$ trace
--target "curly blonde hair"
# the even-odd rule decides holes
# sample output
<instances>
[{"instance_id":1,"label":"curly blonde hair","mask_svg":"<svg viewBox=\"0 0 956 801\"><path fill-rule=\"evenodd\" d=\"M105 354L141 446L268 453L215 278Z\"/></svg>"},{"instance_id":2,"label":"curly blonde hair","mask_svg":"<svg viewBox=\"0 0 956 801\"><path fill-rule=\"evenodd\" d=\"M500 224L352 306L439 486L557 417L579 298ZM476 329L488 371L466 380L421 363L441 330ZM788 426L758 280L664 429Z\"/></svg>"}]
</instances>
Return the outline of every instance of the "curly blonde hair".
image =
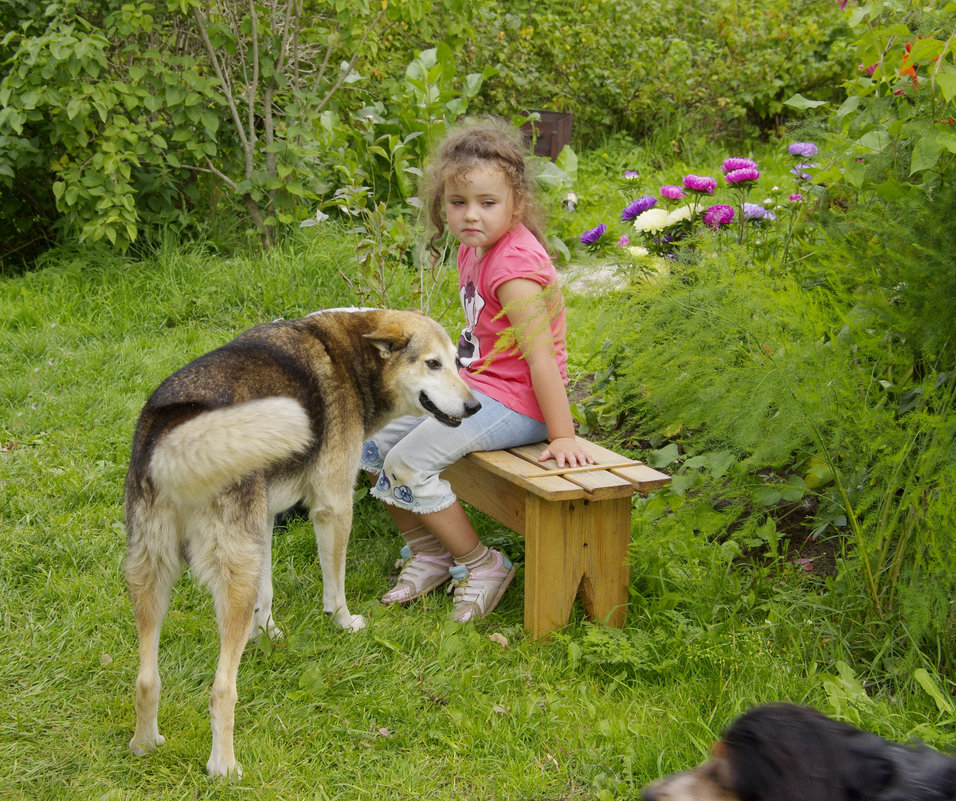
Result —
<instances>
[{"instance_id":1,"label":"curly blonde hair","mask_svg":"<svg viewBox=\"0 0 956 801\"><path fill-rule=\"evenodd\" d=\"M435 149L425 168L422 185L422 199L429 221L435 232L429 241L429 248L435 259L440 257L438 242L445 232L444 199L447 184L460 179L469 171L480 164L492 162L500 169L511 189L515 203L522 209L522 222L545 247L543 210L537 198L535 180L528 161L529 147L518 130L507 121L498 117L487 116L466 120L453 126Z\"/></svg>"}]
</instances>

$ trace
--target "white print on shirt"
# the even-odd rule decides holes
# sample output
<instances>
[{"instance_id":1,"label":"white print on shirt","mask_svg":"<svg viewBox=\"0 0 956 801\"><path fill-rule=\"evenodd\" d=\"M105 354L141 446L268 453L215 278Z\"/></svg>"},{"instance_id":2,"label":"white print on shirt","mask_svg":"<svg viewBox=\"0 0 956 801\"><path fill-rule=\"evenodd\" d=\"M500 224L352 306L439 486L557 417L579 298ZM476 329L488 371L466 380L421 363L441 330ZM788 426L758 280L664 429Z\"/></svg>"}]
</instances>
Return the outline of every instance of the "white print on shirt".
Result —
<instances>
[{"instance_id":1,"label":"white print on shirt","mask_svg":"<svg viewBox=\"0 0 956 801\"><path fill-rule=\"evenodd\" d=\"M474 332L485 302L470 279L465 286L460 289L461 304L464 311L467 324L462 331L458 345L458 362L465 367L469 367L474 363L480 362L482 357L480 344Z\"/></svg>"}]
</instances>

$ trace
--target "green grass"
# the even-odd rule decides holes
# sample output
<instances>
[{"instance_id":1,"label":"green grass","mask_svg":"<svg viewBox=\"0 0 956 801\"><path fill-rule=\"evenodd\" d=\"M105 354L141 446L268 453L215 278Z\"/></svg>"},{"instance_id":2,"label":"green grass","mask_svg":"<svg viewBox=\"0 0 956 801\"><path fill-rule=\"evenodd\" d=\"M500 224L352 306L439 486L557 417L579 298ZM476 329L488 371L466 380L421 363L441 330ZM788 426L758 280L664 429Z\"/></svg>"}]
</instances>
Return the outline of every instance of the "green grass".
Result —
<instances>
[{"instance_id":1,"label":"green grass","mask_svg":"<svg viewBox=\"0 0 956 801\"><path fill-rule=\"evenodd\" d=\"M871 667L856 660L824 588L780 562L769 567L738 562L717 544L637 510L633 551L633 604L624 631L609 630L575 619L546 643L530 641L522 628L522 576L490 619L458 627L448 622L449 598L435 595L404 609L380 607L398 544L382 510L368 499L359 500L346 577L351 608L368 616L370 627L354 636L337 631L321 612L321 581L311 530L298 520L276 534L274 554L277 621L287 635L272 647L249 645L240 668L235 747L245 773L240 781L210 781L204 769L210 742L207 702L217 649L211 603L205 592L186 578L177 585L162 638L160 727L168 744L149 757L135 758L126 745L133 732L136 634L123 576L122 486L133 428L141 403L161 379L189 359L263 320L352 302L337 269L349 259L349 245L328 235L310 242L294 242L262 257L222 259L196 250L169 248L135 261L82 252L54 254L44 269L0 282L0 523L4 535L0 556L0 797L31 799L355 798L522 799L636 798L643 783L699 760L731 717L757 702L782 699L805 702L899 740L917 735L940 746L954 731L927 695L902 695L854 684ZM584 298L569 302L572 346L591 347L595 301ZM483 518L482 535L521 561L522 542ZM503 633L508 649L488 638Z\"/></svg>"}]
</instances>

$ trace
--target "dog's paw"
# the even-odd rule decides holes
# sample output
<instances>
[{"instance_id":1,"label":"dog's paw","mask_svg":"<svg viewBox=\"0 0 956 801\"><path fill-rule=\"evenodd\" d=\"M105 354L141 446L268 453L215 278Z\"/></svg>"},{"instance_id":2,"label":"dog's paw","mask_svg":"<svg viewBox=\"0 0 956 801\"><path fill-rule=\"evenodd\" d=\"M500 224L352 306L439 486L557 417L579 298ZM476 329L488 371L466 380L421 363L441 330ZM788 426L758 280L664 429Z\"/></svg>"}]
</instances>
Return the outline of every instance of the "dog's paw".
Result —
<instances>
[{"instance_id":1,"label":"dog's paw","mask_svg":"<svg viewBox=\"0 0 956 801\"><path fill-rule=\"evenodd\" d=\"M215 778L223 778L228 777L237 780L242 779L242 767L238 762L215 758L211 755L206 766L208 776Z\"/></svg>"},{"instance_id":2,"label":"dog's paw","mask_svg":"<svg viewBox=\"0 0 956 801\"><path fill-rule=\"evenodd\" d=\"M350 632L356 632L365 628L367 624L365 618L360 615L353 615L346 610L334 613L333 618L338 626L344 630Z\"/></svg>"},{"instance_id":3,"label":"dog's paw","mask_svg":"<svg viewBox=\"0 0 956 801\"><path fill-rule=\"evenodd\" d=\"M258 620L254 620L249 640L255 643L264 633L270 640L275 641L281 639L283 635L282 630L276 626L271 615L263 622Z\"/></svg>"},{"instance_id":4,"label":"dog's paw","mask_svg":"<svg viewBox=\"0 0 956 801\"><path fill-rule=\"evenodd\" d=\"M166 738L157 733L148 737L138 739L135 737L130 741L129 746L135 756L143 756L155 750L165 744Z\"/></svg>"}]
</instances>

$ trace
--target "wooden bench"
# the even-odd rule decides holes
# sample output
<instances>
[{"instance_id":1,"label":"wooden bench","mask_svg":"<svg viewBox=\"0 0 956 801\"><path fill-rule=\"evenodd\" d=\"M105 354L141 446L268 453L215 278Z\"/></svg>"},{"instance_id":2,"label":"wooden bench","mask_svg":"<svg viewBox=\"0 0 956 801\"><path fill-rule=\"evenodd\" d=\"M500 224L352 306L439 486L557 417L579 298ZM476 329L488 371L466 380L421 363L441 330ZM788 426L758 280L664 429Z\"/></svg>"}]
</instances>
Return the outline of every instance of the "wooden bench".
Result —
<instances>
[{"instance_id":1,"label":"wooden bench","mask_svg":"<svg viewBox=\"0 0 956 801\"><path fill-rule=\"evenodd\" d=\"M525 588L524 625L536 639L567 623L576 597L580 594L584 610L590 619L616 626L623 625L628 597L629 571L627 560L630 541L631 501L633 494L663 487L670 481L670 476L579 437L578 441L594 458L597 464L559 469L554 462L538 462L546 442L505 450L472 453L442 472L460 498L525 538Z\"/></svg>"}]
</instances>

